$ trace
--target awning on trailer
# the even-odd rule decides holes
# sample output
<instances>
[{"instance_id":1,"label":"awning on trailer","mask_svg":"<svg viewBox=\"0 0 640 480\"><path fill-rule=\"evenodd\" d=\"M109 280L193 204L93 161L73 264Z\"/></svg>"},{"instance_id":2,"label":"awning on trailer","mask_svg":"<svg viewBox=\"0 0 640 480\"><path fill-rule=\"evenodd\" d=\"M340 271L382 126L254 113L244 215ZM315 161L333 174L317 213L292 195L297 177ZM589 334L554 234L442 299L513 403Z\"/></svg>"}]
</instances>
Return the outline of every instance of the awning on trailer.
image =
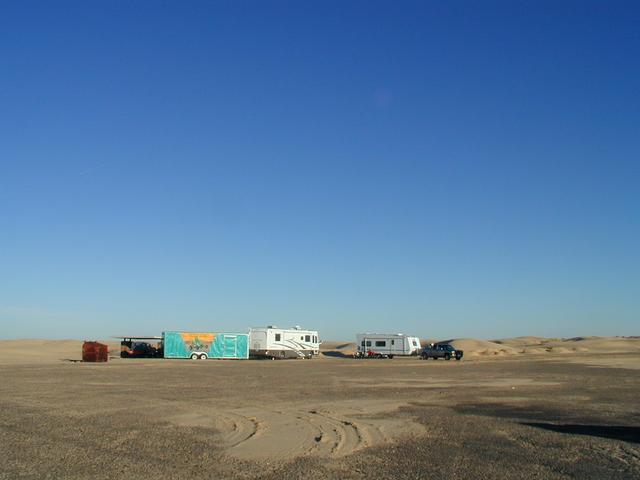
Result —
<instances>
[{"instance_id":1,"label":"awning on trailer","mask_svg":"<svg viewBox=\"0 0 640 480\"><path fill-rule=\"evenodd\" d=\"M110 338L117 338L125 340L161 340L164 338L161 336L135 336L127 335L125 336L113 336Z\"/></svg>"}]
</instances>

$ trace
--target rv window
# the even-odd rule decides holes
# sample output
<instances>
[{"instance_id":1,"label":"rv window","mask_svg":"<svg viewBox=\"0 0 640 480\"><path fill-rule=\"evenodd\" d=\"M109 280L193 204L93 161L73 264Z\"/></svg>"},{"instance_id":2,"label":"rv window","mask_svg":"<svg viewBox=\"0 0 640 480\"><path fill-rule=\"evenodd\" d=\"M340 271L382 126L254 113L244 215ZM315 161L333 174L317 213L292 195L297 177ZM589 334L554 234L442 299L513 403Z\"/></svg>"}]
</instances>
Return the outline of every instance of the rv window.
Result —
<instances>
[{"instance_id":1,"label":"rv window","mask_svg":"<svg viewBox=\"0 0 640 480\"><path fill-rule=\"evenodd\" d=\"M376 347L386 347L386 341L376 341L375 343Z\"/></svg>"},{"instance_id":2,"label":"rv window","mask_svg":"<svg viewBox=\"0 0 640 480\"><path fill-rule=\"evenodd\" d=\"M300 340L303 341L303 336L300 336Z\"/></svg>"},{"instance_id":3,"label":"rv window","mask_svg":"<svg viewBox=\"0 0 640 480\"><path fill-rule=\"evenodd\" d=\"M394 341L393 338L391 341L391 345L394 345Z\"/></svg>"},{"instance_id":4,"label":"rv window","mask_svg":"<svg viewBox=\"0 0 640 480\"><path fill-rule=\"evenodd\" d=\"M306 335L305 337L305 341L308 342L312 341L311 340L311 336L310 335Z\"/></svg>"},{"instance_id":5,"label":"rv window","mask_svg":"<svg viewBox=\"0 0 640 480\"><path fill-rule=\"evenodd\" d=\"M371 346L371 341L366 341L366 346L369 347Z\"/></svg>"},{"instance_id":6,"label":"rv window","mask_svg":"<svg viewBox=\"0 0 640 480\"><path fill-rule=\"evenodd\" d=\"M412 341L413 345L413 346L417 346L417 344L416 340L414 340Z\"/></svg>"},{"instance_id":7,"label":"rv window","mask_svg":"<svg viewBox=\"0 0 640 480\"><path fill-rule=\"evenodd\" d=\"M361 345L362 346L364 347L365 346L365 342L366 341L362 340Z\"/></svg>"},{"instance_id":8,"label":"rv window","mask_svg":"<svg viewBox=\"0 0 640 480\"><path fill-rule=\"evenodd\" d=\"M318 343L318 337L314 335L314 343Z\"/></svg>"},{"instance_id":9,"label":"rv window","mask_svg":"<svg viewBox=\"0 0 640 480\"><path fill-rule=\"evenodd\" d=\"M280 341L281 339L281 335L282 334L278 333L276 334L275 335L275 341Z\"/></svg>"}]
</instances>

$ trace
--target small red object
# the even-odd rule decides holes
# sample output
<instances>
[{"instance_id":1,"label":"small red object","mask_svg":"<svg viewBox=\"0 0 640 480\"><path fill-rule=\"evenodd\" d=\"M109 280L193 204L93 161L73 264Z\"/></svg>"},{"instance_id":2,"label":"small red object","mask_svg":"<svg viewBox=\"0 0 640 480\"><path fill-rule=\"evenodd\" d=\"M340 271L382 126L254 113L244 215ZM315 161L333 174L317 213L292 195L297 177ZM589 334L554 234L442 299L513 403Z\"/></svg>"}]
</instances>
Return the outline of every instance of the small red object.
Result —
<instances>
[{"instance_id":1,"label":"small red object","mask_svg":"<svg viewBox=\"0 0 640 480\"><path fill-rule=\"evenodd\" d=\"M94 341L84 341L82 349L82 360L85 362L108 362L108 346L104 344Z\"/></svg>"}]
</instances>

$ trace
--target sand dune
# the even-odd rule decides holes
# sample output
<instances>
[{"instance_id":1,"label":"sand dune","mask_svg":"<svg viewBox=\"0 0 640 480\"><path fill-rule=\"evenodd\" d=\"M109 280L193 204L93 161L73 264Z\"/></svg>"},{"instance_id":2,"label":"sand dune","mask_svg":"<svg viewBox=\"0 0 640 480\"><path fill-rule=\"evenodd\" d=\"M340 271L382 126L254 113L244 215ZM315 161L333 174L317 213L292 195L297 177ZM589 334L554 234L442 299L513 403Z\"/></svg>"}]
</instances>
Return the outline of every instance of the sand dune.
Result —
<instances>
[{"instance_id":1,"label":"sand dune","mask_svg":"<svg viewBox=\"0 0 640 480\"><path fill-rule=\"evenodd\" d=\"M445 343L451 344L454 348L463 350L466 356L482 356L491 355L495 356L514 355L518 353L516 349L507 345L498 344L490 341L464 338L460 339L447 340Z\"/></svg>"},{"instance_id":2,"label":"sand dune","mask_svg":"<svg viewBox=\"0 0 640 480\"><path fill-rule=\"evenodd\" d=\"M328 341L322 343L320 349L320 358L340 358L351 357L356 351L356 346L355 342L344 342Z\"/></svg>"},{"instance_id":3,"label":"sand dune","mask_svg":"<svg viewBox=\"0 0 640 480\"><path fill-rule=\"evenodd\" d=\"M564 339L528 336L489 341L473 339L456 339L440 341L444 343L449 343L455 347L464 350L466 356L477 357L525 354L552 354L575 353L630 353L640 351L640 338L636 337L576 337Z\"/></svg>"},{"instance_id":4,"label":"sand dune","mask_svg":"<svg viewBox=\"0 0 640 480\"><path fill-rule=\"evenodd\" d=\"M59 361L82 360L82 347L83 341L79 340L54 340L32 339L20 339L16 340L0 340L0 364L22 364L47 363ZM111 341L104 341L98 340L109 345L110 355L119 355L119 343Z\"/></svg>"}]
</instances>

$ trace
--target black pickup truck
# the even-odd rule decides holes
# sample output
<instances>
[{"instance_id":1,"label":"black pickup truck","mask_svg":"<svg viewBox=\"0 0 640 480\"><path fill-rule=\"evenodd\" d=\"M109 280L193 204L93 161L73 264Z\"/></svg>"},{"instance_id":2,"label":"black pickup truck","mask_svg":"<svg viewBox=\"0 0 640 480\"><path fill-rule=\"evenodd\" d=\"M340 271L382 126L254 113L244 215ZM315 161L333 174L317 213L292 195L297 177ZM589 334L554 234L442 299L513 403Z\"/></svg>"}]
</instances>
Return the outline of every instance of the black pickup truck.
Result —
<instances>
[{"instance_id":1,"label":"black pickup truck","mask_svg":"<svg viewBox=\"0 0 640 480\"><path fill-rule=\"evenodd\" d=\"M459 361L463 356L463 350L456 349L448 344L432 344L423 348L420 354L421 358L425 360L432 358L436 360L439 358L443 358L446 360L450 360L452 357Z\"/></svg>"}]
</instances>

